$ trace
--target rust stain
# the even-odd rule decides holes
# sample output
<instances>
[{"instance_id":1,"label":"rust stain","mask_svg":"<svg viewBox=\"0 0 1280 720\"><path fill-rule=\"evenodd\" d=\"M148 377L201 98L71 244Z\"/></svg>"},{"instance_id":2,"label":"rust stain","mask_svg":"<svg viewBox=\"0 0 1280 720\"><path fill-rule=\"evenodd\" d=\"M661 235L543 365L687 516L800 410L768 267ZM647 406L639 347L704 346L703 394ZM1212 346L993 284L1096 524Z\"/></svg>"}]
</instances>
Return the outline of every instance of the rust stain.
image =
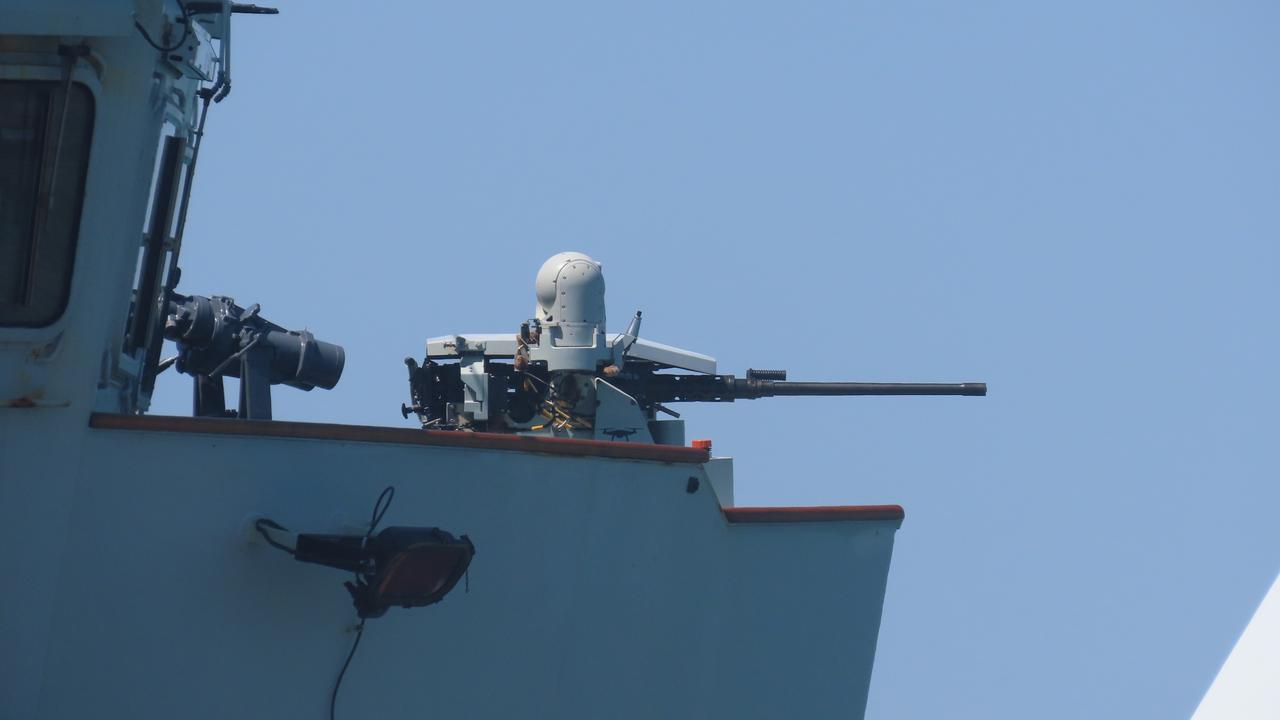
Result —
<instances>
[{"instance_id":1,"label":"rust stain","mask_svg":"<svg viewBox=\"0 0 1280 720\"><path fill-rule=\"evenodd\" d=\"M38 389L27 393L19 397L4 401L2 407L23 408L33 408L38 406L38 401L43 398L44 393L42 389Z\"/></svg>"},{"instance_id":2,"label":"rust stain","mask_svg":"<svg viewBox=\"0 0 1280 720\"><path fill-rule=\"evenodd\" d=\"M32 348L29 353L29 359L33 362L45 362L52 359L59 348L64 334L60 332L47 343Z\"/></svg>"}]
</instances>

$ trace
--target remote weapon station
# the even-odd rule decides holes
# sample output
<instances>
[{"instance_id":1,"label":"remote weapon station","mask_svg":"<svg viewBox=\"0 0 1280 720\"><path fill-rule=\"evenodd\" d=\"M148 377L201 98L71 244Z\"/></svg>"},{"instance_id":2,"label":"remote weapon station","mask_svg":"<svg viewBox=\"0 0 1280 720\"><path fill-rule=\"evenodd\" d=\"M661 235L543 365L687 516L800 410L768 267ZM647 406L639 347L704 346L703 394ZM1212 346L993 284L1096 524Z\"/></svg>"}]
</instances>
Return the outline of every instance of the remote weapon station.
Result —
<instances>
[{"instance_id":1,"label":"remote weapon station","mask_svg":"<svg viewBox=\"0 0 1280 720\"><path fill-rule=\"evenodd\" d=\"M715 358L640 338L641 312L637 311L623 334L606 334L603 266L583 253L565 252L549 258L536 275L536 316L521 324L518 333L453 335L428 339L424 363L408 358L411 404L400 407L405 418L414 412L425 428L532 434L675 445L684 445L683 420L668 404L680 402L722 402L778 396L937 395L985 396L986 383L952 383L789 382L785 370L747 370L744 378L717 373Z\"/></svg>"}]
</instances>

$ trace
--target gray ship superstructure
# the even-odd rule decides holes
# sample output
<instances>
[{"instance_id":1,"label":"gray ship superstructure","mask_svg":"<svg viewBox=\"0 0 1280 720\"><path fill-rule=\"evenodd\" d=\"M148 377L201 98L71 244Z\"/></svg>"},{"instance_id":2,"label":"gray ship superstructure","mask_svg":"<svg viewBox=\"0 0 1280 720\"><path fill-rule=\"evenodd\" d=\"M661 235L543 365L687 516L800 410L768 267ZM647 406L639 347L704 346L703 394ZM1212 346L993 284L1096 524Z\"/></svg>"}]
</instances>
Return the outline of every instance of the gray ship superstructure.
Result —
<instances>
[{"instance_id":1,"label":"gray ship superstructure","mask_svg":"<svg viewBox=\"0 0 1280 720\"><path fill-rule=\"evenodd\" d=\"M409 360L411 429L272 420L271 393L330 388L341 380L346 351L328 338L274 324L267 309L218 295L217 288L180 288L183 233L206 123L232 91L233 27L268 8L224 2L135 0L9 0L0 9L0 513L6 589L0 596L0 717L21 718L118 717L480 717L861 717L865 707L894 535L904 516L900 506L734 507L731 461L687 444L674 404L792 394L982 394L986 386L789 383L778 370L722 376L712 358L642 338L638 312L623 333L606 332L600 264L578 253L553 256L535 281L536 316L502 334L433 337L422 362ZM158 372L185 372L194 387L191 417L147 415ZM239 377L239 398L225 398L225 377Z\"/></svg>"}]
</instances>

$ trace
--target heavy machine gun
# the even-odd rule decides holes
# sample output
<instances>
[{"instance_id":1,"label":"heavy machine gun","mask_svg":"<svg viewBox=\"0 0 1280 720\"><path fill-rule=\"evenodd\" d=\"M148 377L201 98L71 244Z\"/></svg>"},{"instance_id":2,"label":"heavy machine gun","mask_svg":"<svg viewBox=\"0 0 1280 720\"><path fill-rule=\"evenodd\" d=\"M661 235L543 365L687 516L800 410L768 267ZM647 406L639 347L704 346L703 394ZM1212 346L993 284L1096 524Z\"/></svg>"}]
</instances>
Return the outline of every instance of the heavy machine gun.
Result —
<instances>
[{"instance_id":1,"label":"heavy machine gun","mask_svg":"<svg viewBox=\"0 0 1280 720\"><path fill-rule=\"evenodd\" d=\"M605 334L603 277L599 263L580 253L562 253L549 259L537 275L537 313L514 334L466 334L428 339L426 359L421 363L407 357L411 403L400 406L404 417L415 414L424 428L536 434L668 444L684 444L683 420L668 404L687 402L722 402L780 396L938 395L985 396L986 383L951 383L791 382L782 370L748 370L745 377L717 373L714 358L639 338L641 315L638 311L623 334Z\"/></svg>"}]
</instances>

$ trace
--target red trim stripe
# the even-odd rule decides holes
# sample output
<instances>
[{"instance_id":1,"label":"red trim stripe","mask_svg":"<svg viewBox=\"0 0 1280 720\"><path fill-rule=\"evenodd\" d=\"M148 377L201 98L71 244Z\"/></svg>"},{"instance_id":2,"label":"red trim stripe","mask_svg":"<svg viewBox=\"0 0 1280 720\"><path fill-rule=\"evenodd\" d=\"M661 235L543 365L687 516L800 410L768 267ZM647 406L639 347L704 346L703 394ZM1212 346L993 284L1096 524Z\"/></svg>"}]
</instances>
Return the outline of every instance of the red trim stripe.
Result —
<instances>
[{"instance_id":1,"label":"red trim stripe","mask_svg":"<svg viewBox=\"0 0 1280 720\"><path fill-rule=\"evenodd\" d=\"M769 507L743 507L727 508L723 511L729 523L775 523L826 522L903 520L905 516L903 508L898 505L872 505L868 506Z\"/></svg>"},{"instance_id":2,"label":"red trim stripe","mask_svg":"<svg viewBox=\"0 0 1280 720\"><path fill-rule=\"evenodd\" d=\"M506 434L446 431L317 423L94 413L90 418L89 426L97 429L154 432L165 432L379 443L510 451L568 456L597 457L691 464L705 463L711 454L705 450L687 447L563 438L522 436Z\"/></svg>"}]
</instances>

